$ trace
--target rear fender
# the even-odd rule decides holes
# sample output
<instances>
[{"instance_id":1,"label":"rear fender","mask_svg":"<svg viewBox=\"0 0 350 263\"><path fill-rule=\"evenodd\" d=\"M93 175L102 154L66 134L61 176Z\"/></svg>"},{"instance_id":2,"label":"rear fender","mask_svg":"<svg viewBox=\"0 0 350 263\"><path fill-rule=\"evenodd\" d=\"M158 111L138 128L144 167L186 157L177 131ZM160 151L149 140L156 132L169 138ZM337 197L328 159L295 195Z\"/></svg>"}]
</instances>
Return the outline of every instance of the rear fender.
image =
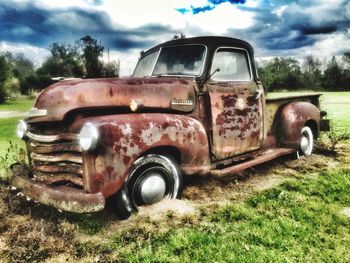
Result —
<instances>
[{"instance_id":1,"label":"rear fender","mask_svg":"<svg viewBox=\"0 0 350 263\"><path fill-rule=\"evenodd\" d=\"M288 104L281 109L278 116L275 120L276 133L279 144L285 147L298 148L301 134L301 129L306 125L310 124L316 138L319 131L320 115L319 109L314 105L310 103L306 102L294 102Z\"/></svg>"},{"instance_id":2,"label":"rear fender","mask_svg":"<svg viewBox=\"0 0 350 263\"><path fill-rule=\"evenodd\" d=\"M205 130L202 124L198 121L192 118L180 115L168 114L149 113L147 114L129 114L105 116L88 118L85 120L91 122L98 128L100 135L100 139L97 149L92 152L83 152L84 174L84 184L85 190L91 193L102 192L105 198L117 192L124 182L134 161L147 152L148 153L155 149L159 150L164 147L176 149L180 154L180 166L184 174L191 174L195 173L204 174L209 172L210 166L208 138Z\"/></svg>"}]
</instances>

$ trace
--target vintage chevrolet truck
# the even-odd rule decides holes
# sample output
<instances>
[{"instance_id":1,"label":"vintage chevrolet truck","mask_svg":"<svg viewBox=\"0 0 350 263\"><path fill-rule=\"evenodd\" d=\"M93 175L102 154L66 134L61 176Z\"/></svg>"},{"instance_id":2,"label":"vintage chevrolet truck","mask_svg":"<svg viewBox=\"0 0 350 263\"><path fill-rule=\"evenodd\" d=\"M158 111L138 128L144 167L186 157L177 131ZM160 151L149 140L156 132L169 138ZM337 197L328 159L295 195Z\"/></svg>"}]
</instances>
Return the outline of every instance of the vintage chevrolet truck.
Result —
<instances>
[{"instance_id":1,"label":"vintage chevrolet truck","mask_svg":"<svg viewBox=\"0 0 350 263\"><path fill-rule=\"evenodd\" d=\"M319 108L319 94L281 97L266 100L262 84L258 79L252 46L245 41L226 37L197 37L172 40L142 52L132 78L91 79L62 81L52 85L41 92L27 118L18 124L17 135L25 141L29 160L30 172L28 176L18 173L13 176L12 185L26 196L39 202L62 210L80 213L101 211L109 200L121 217L126 218L141 206L152 204L166 198L180 198L183 187L183 176L198 175L226 176L281 156L291 154L308 155L312 153L314 140L322 129L323 120Z\"/></svg>"}]
</instances>

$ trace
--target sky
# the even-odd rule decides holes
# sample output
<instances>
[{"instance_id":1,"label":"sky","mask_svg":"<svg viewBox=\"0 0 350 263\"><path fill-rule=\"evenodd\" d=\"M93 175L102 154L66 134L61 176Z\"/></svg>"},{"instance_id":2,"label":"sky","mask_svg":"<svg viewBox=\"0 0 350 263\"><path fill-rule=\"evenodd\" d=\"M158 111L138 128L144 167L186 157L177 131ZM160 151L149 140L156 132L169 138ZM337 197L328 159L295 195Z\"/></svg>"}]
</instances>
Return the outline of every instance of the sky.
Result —
<instances>
[{"instance_id":1,"label":"sky","mask_svg":"<svg viewBox=\"0 0 350 263\"><path fill-rule=\"evenodd\" d=\"M54 42L72 43L82 37L89 35L98 40L105 48L110 50L110 58L114 60L121 59L121 75L126 76L132 72L141 50L146 50L157 44L171 39L182 32L187 37L211 35L228 36L243 39L249 42L254 46L256 57L265 58L277 56L290 56L298 59L310 55L321 57L341 56L345 51L350 51L350 0L302 0L298 1L272 0L129 0L61 0L57 1L43 0L0 0L0 51L9 51L15 53L22 53L38 65L43 62L49 54L48 47ZM107 60L107 51L103 58Z\"/></svg>"}]
</instances>

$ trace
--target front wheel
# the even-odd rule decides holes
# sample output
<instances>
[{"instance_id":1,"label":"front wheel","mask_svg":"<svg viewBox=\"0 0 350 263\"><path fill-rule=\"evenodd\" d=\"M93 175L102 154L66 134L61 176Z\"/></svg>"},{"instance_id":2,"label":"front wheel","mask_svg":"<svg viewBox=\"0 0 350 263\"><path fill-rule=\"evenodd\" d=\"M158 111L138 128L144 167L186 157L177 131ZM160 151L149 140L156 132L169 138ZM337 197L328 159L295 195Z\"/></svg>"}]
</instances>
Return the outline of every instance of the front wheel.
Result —
<instances>
[{"instance_id":1,"label":"front wheel","mask_svg":"<svg viewBox=\"0 0 350 263\"><path fill-rule=\"evenodd\" d=\"M126 181L115 197L115 203L119 216L124 219L128 218L132 212L137 211L139 206L153 204L160 201L164 198L173 199L181 197L183 186L183 181L181 172L178 163L173 158L166 156L155 154L149 154L136 160L133 165Z\"/></svg>"},{"instance_id":2,"label":"front wheel","mask_svg":"<svg viewBox=\"0 0 350 263\"><path fill-rule=\"evenodd\" d=\"M304 155L307 156L311 155L314 147L314 138L313 133L310 127L306 126L304 126L301 131L301 136L300 140L299 149L297 152L297 157L299 158Z\"/></svg>"}]
</instances>

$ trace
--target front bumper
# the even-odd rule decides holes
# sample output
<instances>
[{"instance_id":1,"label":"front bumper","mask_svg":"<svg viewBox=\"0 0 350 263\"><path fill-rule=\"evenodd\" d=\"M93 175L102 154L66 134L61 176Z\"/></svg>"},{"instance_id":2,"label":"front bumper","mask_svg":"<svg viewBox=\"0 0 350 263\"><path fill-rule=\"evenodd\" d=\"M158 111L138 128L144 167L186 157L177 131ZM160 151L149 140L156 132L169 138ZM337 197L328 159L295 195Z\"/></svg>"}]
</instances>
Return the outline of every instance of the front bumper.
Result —
<instances>
[{"instance_id":1,"label":"front bumper","mask_svg":"<svg viewBox=\"0 0 350 263\"><path fill-rule=\"evenodd\" d=\"M22 174L14 173L14 176L12 180L12 185L28 197L43 204L54 207L58 209L70 212L80 213L84 213L97 212L103 210L105 206L105 198L101 193L89 194L82 190L76 189L70 187L62 186L49 186L45 184L37 182L29 178Z\"/></svg>"}]
</instances>

